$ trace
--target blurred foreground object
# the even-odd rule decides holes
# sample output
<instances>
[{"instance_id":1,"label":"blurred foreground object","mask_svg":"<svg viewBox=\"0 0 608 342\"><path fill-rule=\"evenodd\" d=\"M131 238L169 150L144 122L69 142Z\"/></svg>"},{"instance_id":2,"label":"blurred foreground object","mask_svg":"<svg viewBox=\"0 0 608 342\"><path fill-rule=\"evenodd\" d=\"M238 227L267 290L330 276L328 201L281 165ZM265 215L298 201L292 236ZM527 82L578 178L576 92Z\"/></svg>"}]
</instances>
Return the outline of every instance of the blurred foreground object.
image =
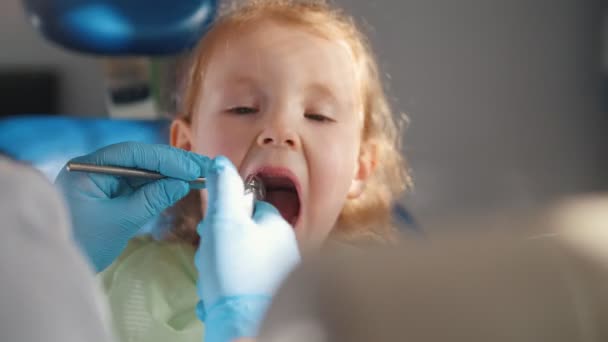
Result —
<instances>
[{"instance_id":1,"label":"blurred foreground object","mask_svg":"<svg viewBox=\"0 0 608 342\"><path fill-rule=\"evenodd\" d=\"M72 242L68 216L59 194L44 177L33 169L9 160L0 155L0 214L2 220L2 237L0 241L0 340L16 342L44 341L51 342L74 342L78 341L111 342L111 335L102 298L97 291L92 271Z\"/></svg>"},{"instance_id":2,"label":"blurred foreground object","mask_svg":"<svg viewBox=\"0 0 608 342\"><path fill-rule=\"evenodd\" d=\"M572 200L536 215L514 220L496 220L491 233L482 233L488 224L473 227L464 235L457 223L447 228L460 232L451 236L437 236L389 250L362 252L358 255L338 256L305 265L292 274L277 295L262 327L259 341L304 341L311 342L334 341L422 341L427 342L442 341L593 342L608 341L608 213L608 198L599 196Z\"/></svg>"}]
</instances>

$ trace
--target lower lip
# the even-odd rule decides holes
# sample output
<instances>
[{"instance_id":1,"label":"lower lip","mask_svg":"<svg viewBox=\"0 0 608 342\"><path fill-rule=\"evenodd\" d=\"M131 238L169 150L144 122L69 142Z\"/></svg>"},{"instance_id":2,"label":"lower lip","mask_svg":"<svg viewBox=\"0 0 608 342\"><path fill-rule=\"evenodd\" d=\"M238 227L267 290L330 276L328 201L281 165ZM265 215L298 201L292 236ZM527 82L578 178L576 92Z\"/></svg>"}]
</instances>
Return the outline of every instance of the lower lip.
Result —
<instances>
[{"instance_id":1,"label":"lower lip","mask_svg":"<svg viewBox=\"0 0 608 342\"><path fill-rule=\"evenodd\" d=\"M294 230L296 229L299 222L299 216L295 223L292 224L291 222L290 224Z\"/></svg>"},{"instance_id":2,"label":"lower lip","mask_svg":"<svg viewBox=\"0 0 608 342\"><path fill-rule=\"evenodd\" d=\"M302 201L300 196L299 195L299 191L298 193L299 209L297 214L295 222L292 225L291 223L289 224L293 227L294 231L300 223L302 218Z\"/></svg>"},{"instance_id":3,"label":"lower lip","mask_svg":"<svg viewBox=\"0 0 608 342\"><path fill-rule=\"evenodd\" d=\"M299 189L297 189L298 194L299 208L298 213L296 217L297 217L293 225L292 226L294 229L294 231L301 221L302 217L302 200L300 196Z\"/></svg>"}]
</instances>

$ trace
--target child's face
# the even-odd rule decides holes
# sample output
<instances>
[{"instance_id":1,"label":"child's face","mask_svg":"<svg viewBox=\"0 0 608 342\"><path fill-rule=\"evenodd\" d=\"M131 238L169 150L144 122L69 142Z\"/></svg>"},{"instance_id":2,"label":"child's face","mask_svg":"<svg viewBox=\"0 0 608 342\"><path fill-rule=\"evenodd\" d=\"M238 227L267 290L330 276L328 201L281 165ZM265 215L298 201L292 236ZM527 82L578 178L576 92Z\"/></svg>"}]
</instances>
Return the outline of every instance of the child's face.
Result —
<instances>
[{"instance_id":1,"label":"child's face","mask_svg":"<svg viewBox=\"0 0 608 342\"><path fill-rule=\"evenodd\" d=\"M363 119L354 61L346 44L328 40L298 28L267 22L258 25L255 30L241 30L237 33L228 33L229 37L216 45L208 63L191 127L180 121L175 122L172 132L172 144L210 157L226 155L237 167L243 178L256 173L265 183L267 190L267 200L278 208L284 218L294 226L301 247L318 247L334 226L347 198L356 196L360 193L364 179L369 173L368 158L361 158L360 148Z\"/></svg>"}]
</instances>

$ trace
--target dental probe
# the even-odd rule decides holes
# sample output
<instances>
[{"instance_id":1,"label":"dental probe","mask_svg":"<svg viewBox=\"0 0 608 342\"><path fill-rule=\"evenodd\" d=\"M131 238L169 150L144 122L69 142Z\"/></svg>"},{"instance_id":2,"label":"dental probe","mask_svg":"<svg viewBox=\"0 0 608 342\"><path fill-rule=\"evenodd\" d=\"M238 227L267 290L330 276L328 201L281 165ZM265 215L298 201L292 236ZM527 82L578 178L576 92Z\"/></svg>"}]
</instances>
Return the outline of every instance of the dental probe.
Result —
<instances>
[{"instance_id":1,"label":"dental probe","mask_svg":"<svg viewBox=\"0 0 608 342\"><path fill-rule=\"evenodd\" d=\"M72 172L83 172L109 175L127 177L133 177L156 180L168 177L156 172L133 168L113 166L102 166L91 164L69 162L66 167L67 171ZM188 181L192 185L204 185L206 181L202 176L192 181Z\"/></svg>"},{"instance_id":2,"label":"dental probe","mask_svg":"<svg viewBox=\"0 0 608 342\"><path fill-rule=\"evenodd\" d=\"M72 172L83 172L128 177L134 177L157 180L166 178L168 177L157 172L150 171L133 168L113 166L103 166L83 163L69 162L66 167L67 171ZM245 188L245 194L253 194L256 200L263 200L265 197L265 188L260 178L253 175L249 175L244 182ZM201 186L205 185L206 181L205 177L200 177L192 181L188 181L190 185Z\"/></svg>"}]
</instances>

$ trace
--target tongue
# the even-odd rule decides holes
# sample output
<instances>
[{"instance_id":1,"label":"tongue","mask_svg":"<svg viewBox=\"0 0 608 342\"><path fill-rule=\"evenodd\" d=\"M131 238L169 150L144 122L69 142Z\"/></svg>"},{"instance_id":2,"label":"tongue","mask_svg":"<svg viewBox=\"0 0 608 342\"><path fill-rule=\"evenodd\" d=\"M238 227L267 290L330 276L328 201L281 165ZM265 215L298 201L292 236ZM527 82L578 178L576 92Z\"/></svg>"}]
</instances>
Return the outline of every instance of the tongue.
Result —
<instances>
[{"instance_id":1,"label":"tongue","mask_svg":"<svg viewBox=\"0 0 608 342\"><path fill-rule=\"evenodd\" d=\"M295 220L298 214L299 210L299 200L296 192L285 190L278 190L274 191L268 191L266 195L265 200L270 203L278 209L281 214L283 218L291 224L295 224Z\"/></svg>"}]
</instances>

